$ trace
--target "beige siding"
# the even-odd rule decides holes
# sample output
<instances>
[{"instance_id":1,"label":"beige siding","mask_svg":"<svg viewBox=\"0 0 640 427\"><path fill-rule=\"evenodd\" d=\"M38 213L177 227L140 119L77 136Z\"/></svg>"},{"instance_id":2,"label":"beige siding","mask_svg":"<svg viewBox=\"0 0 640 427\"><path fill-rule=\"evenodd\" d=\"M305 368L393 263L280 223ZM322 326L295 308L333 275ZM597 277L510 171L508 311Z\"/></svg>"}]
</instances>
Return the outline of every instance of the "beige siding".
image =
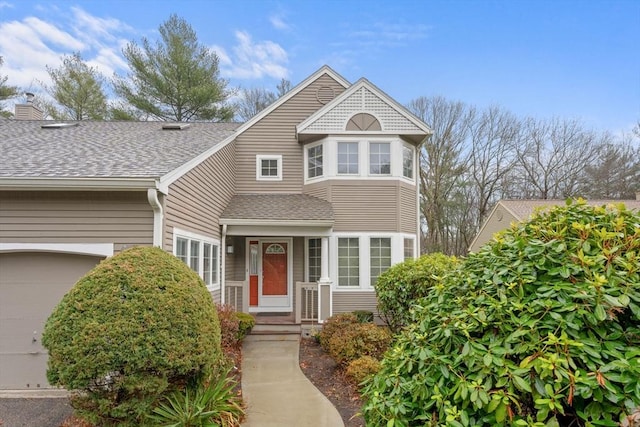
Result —
<instances>
[{"instance_id":1,"label":"beige siding","mask_svg":"<svg viewBox=\"0 0 640 427\"><path fill-rule=\"evenodd\" d=\"M210 292L214 303L219 304L221 301L221 290L219 289L215 290Z\"/></svg>"},{"instance_id":2,"label":"beige siding","mask_svg":"<svg viewBox=\"0 0 640 427\"><path fill-rule=\"evenodd\" d=\"M216 153L169 186L169 193L165 200L164 243L164 249L173 252L173 228L176 227L188 231L220 239L219 217L234 193L234 174L235 168L234 157L235 145L231 143Z\"/></svg>"},{"instance_id":3,"label":"beige siding","mask_svg":"<svg viewBox=\"0 0 640 427\"><path fill-rule=\"evenodd\" d=\"M115 252L134 245L151 245L153 241L153 213L146 196L146 192L68 192L42 191L24 192L0 191L0 242L23 243L114 243Z\"/></svg>"},{"instance_id":4,"label":"beige siding","mask_svg":"<svg viewBox=\"0 0 640 427\"><path fill-rule=\"evenodd\" d=\"M300 281L304 281L304 253L305 255L304 246L304 237L294 237L293 242L293 283Z\"/></svg>"},{"instance_id":5,"label":"beige siding","mask_svg":"<svg viewBox=\"0 0 640 427\"><path fill-rule=\"evenodd\" d=\"M483 245L490 241L494 234L509 227L512 222L518 222L517 218L514 216L501 206L497 206L485 223L478 234L475 241L471 244L470 251L475 252Z\"/></svg>"},{"instance_id":6,"label":"beige siding","mask_svg":"<svg viewBox=\"0 0 640 427\"><path fill-rule=\"evenodd\" d=\"M332 300L333 304L333 314L356 311L357 310L363 310L372 311L376 317L380 317L377 310L377 300L375 291L343 292L338 292L334 291Z\"/></svg>"},{"instance_id":7,"label":"beige siding","mask_svg":"<svg viewBox=\"0 0 640 427\"><path fill-rule=\"evenodd\" d=\"M246 251L245 238L236 236L227 236L227 245L233 245L235 253L226 255L226 280L235 281L243 281L247 280L246 271L246 264L245 257Z\"/></svg>"},{"instance_id":8,"label":"beige siding","mask_svg":"<svg viewBox=\"0 0 640 427\"><path fill-rule=\"evenodd\" d=\"M254 125L237 138L237 176L236 189L239 194L269 192L300 193L303 185L303 155L302 146L297 142L296 133L296 126L324 105L318 101L316 94L318 89L322 87L332 87L336 96L345 91L343 87L329 76L323 75L289 100ZM283 155L283 181L256 181L256 156L259 154Z\"/></svg>"},{"instance_id":9,"label":"beige siding","mask_svg":"<svg viewBox=\"0 0 640 427\"><path fill-rule=\"evenodd\" d=\"M363 180L328 180L310 184L304 186L303 192L323 199L332 203L335 217L334 232L354 232L377 231L416 233L417 214L416 205L415 186L407 184L398 180Z\"/></svg>"}]
</instances>

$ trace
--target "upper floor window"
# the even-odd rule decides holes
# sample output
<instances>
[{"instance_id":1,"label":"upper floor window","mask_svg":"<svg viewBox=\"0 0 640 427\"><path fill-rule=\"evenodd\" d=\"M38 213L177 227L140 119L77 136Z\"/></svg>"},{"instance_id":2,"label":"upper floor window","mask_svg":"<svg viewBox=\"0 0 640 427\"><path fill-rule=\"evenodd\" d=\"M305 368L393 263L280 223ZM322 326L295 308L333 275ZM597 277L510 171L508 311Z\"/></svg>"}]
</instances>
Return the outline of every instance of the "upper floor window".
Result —
<instances>
[{"instance_id":1,"label":"upper floor window","mask_svg":"<svg viewBox=\"0 0 640 427\"><path fill-rule=\"evenodd\" d=\"M377 143L371 142L369 147L370 151L369 160L370 175L391 175L391 166L390 143Z\"/></svg>"},{"instance_id":2,"label":"upper floor window","mask_svg":"<svg viewBox=\"0 0 640 427\"><path fill-rule=\"evenodd\" d=\"M311 147L307 149L307 160L308 164L307 166L308 178L312 178L324 175L323 174L323 148L322 144Z\"/></svg>"},{"instance_id":3,"label":"upper floor window","mask_svg":"<svg viewBox=\"0 0 640 427\"><path fill-rule=\"evenodd\" d=\"M358 156L359 142L338 142L338 174L359 174L359 160Z\"/></svg>"},{"instance_id":4,"label":"upper floor window","mask_svg":"<svg viewBox=\"0 0 640 427\"><path fill-rule=\"evenodd\" d=\"M414 167L413 153L413 149L407 146L403 145L402 148L403 158L402 156L403 172L403 176L406 178L413 179Z\"/></svg>"},{"instance_id":5,"label":"upper floor window","mask_svg":"<svg viewBox=\"0 0 640 427\"><path fill-rule=\"evenodd\" d=\"M278 181L282 180L282 155L256 155L256 180L272 180Z\"/></svg>"}]
</instances>

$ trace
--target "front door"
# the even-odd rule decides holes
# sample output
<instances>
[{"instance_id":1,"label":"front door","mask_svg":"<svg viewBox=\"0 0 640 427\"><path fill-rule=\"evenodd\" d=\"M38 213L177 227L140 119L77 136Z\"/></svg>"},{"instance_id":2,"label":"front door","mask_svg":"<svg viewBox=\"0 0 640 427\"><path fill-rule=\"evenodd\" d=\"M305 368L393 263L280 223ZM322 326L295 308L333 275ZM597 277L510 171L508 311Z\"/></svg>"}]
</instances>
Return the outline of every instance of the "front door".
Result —
<instances>
[{"instance_id":1,"label":"front door","mask_svg":"<svg viewBox=\"0 0 640 427\"><path fill-rule=\"evenodd\" d=\"M263 241L250 240L249 279L250 311L292 311L292 306L289 274L290 268L290 242L277 240ZM258 257L261 262L256 263Z\"/></svg>"}]
</instances>

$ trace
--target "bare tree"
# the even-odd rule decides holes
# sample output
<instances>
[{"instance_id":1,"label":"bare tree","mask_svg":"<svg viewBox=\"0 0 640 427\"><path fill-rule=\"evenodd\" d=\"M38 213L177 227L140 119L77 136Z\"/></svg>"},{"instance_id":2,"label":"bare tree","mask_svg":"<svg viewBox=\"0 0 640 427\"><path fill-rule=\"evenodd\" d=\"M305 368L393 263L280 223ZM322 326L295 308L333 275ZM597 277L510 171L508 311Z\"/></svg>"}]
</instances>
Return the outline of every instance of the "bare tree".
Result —
<instances>
[{"instance_id":1,"label":"bare tree","mask_svg":"<svg viewBox=\"0 0 640 427\"><path fill-rule=\"evenodd\" d=\"M640 191L640 141L631 134L625 133L617 140L607 135L603 136L603 140L598 146L597 153L587 166L585 170L585 176L583 180L583 193L587 198L610 199L634 199L636 191Z\"/></svg>"},{"instance_id":2,"label":"bare tree","mask_svg":"<svg viewBox=\"0 0 640 427\"><path fill-rule=\"evenodd\" d=\"M277 97L274 93L263 88L252 88L248 89L241 89L239 99L235 104L236 114L241 120L246 121L257 114L277 99Z\"/></svg>"}]
</instances>

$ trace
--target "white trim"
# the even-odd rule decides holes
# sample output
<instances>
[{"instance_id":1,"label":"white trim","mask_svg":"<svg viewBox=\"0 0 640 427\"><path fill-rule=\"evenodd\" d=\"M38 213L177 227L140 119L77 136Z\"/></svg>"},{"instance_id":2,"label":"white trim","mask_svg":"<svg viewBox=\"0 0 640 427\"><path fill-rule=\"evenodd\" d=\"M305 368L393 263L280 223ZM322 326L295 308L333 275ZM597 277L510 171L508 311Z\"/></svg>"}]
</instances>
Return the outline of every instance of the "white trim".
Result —
<instances>
[{"instance_id":1,"label":"white trim","mask_svg":"<svg viewBox=\"0 0 640 427\"><path fill-rule=\"evenodd\" d=\"M227 234L231 236L245 236L249 235L258 236L264 236L283 235L295 237L316 236L330 236L332 229L332 225L312 226L304 226L292 227L283 223L279 225L268 226L260 225L246 225L242 224L238 225L233 225L229 224Z\"/></svg>"},{"instance_id":2,"label":"white trim","mask_svg":"<svg viewBox=\"0 0 640 427\"><path fill-rule=\"evenodd\" d=\"M344 100L363 87L371 91L408 120L425 133L425 136L433 134L433 132L424 122L411 113L404 107L374 85L365 78L361 78L333 100L317 111L301 123L295 127L297 134L304 134L306 129L317 120ZM372 112L364 111L370 114Z\"/></svg>"},{"instance_id":3,"label":"white trim","mask_svg":"<svg viewBox=\"0 0 640 427\"><path fill-rule=\"evenodd\" d=\"M397 176L394 166L394 158L397 157L393 155L394 150L393 149L396 144L392 144L393 141L383 140L379 141L375 141L367 140L367 157L366 161L367 165L367 169L366 173L368 177L398 177L396 178L402 177L402 173L400 176ZM371 144L387 144L389 148L389 173L371 173Z\"/></svg>"},{"instance_id":4,"label":"white trim","mask_svg":"<svg viewBox=\"0 0 640 427\"><path fill-rule=\"evenodd\" d=\"M334 224L334 220L279 220L271 219L267 220L257 219L225 219L221 218L219 221L220 224L254 226L280 226L303 227L330 227Z\"/></svg>"},{"instance_id":5,"label":"white trim","mask_svg":"<svg viewBox=\"0 0 640 427\"><path fill-rule=\"evenodd\" d=\"M283 163L282 155L258 154L256 156L256 181L283 181ZM262 176L262 160L277 160L277 176Z\"/></svg>"},{"instance_id":6,"label":"white trim","mask_svg":"<svg viewBox=\"0 0 640 427\"><path fill-rule=\"evenodd\" d=\"M209 291L213 291L221 289L221 249L220 240L218 239L181 229L173 227L173 247L172 254L176 257L177 241L178 238L183 238L192 241L197 241L199 244L199 248L198 271L196 272L204 281L204 244L206 243L217 247L217 265L215 279L212 274L212 284L205 283ZM190 261L191 244L187 245L187 260Z\"/></svg>"},{"instance_id":7,"label":"white trim","mask_svg":"<svg viewBox=\"0 0 640 427\"><path fill-rule=\"evenodd\" d=\"M210 149L202 153L188 162L169 172L160 178L160 187L166 195L170 185L211 156L234 141L236 138L261 120L276 109L295 96L323 75L327 75L346 89L351 83L328 66L325 65L319 69L289 91L276 101L246 122L235 129L234 133L230 135Z\"/></svg>"},{"instance_id":8,"label":"white trim","mask_svg":"<svg viewBox=\"0 0 640 427\"><path fill-rule=\"evenodd\" d=\"M323 140L310 143L304 146L304 160L304 177L305 181L313 182L322 179L326 174L326 167L327 159L326 148ZM308 151L313 148L318 146L322 146L322 174L309 178L309 158Z\"/></svg>"},{"instance_id":9,"label":"white trim","mask_svg":"<svg viewBox=\"0 0 640 427\"><path fill-rule=\"evenodd\" d=\"M23 178L0 178L0 188L10 190L67 190L71 191L100 190L123 190L128 191L135 190L160 189L160 186L155 178L54 178L32 177L25 177Z\"/></svg>"},{"instance_id":10,"label":"white trim","mask_svg":"<svg viewBox=\"0 0 640 427\"><path fill-rule=\"evenodd\" d=\"M99 256L108 257L113 255L114 251L114 243L0 243L0 253L19 252L56 252L74 254Z\"/></svg>"}]
</instances>

